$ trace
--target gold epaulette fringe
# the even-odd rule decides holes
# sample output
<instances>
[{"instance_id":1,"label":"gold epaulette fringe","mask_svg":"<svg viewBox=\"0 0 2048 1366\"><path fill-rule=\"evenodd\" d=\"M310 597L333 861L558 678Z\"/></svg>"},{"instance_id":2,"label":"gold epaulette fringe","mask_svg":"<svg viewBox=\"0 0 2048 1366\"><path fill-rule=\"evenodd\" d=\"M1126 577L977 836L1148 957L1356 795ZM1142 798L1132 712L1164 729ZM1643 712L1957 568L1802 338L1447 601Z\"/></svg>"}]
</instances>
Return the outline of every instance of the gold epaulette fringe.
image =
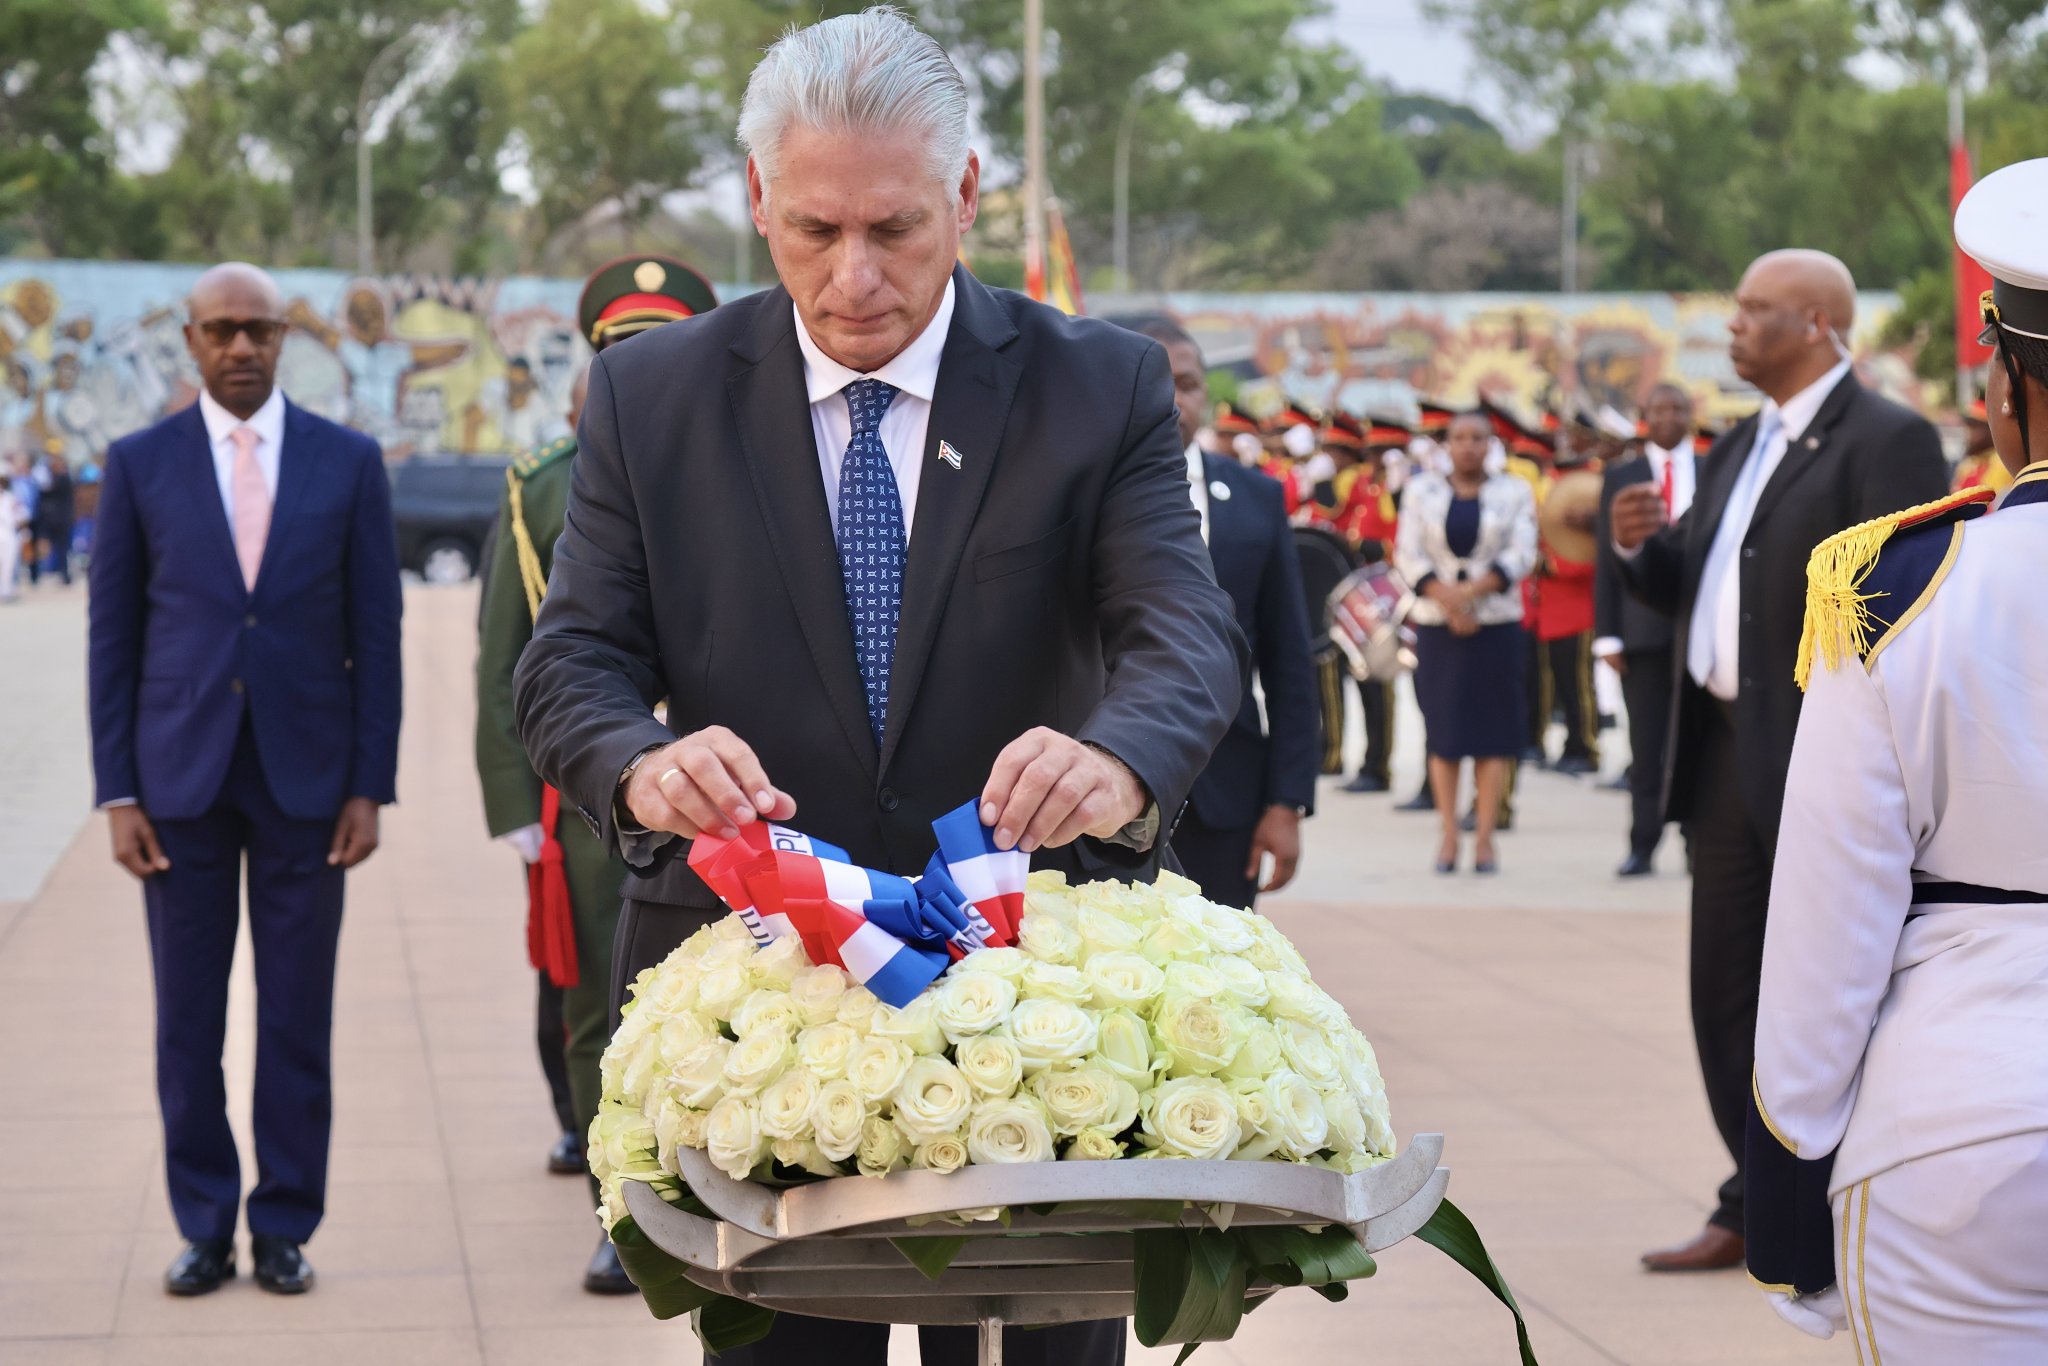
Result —
<instances>
[{"instance_id":1,"label":"gold epaulette fringe","mask_svg":"<svg viewBox=\"0 0 2048 1366\"><path fill-rule=\"evenodd\" d=\"M1816 661L1832 672L1847 657L1861 657L1871 644L1872 615L1866 604L1876 596L1859 591L1887 541L1901 528L1917 525L1964 506L1991 501L1991 490L1970 489L1853 526L1821 542L1810 555L1804 625L1795 668L1795 682L1804 691Z\"/></svg>"}]
</instances>

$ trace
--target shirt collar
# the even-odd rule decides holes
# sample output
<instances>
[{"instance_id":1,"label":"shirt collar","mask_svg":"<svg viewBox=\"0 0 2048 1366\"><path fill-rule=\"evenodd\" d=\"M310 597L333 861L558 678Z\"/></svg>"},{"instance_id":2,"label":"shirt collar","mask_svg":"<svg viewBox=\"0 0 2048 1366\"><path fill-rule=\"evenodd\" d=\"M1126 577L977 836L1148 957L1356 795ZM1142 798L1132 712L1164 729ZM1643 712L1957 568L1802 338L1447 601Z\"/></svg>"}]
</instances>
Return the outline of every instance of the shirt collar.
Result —
<instances>
[{"instance_id":1,"label":"shirt collar","mask_svg":"<svg viewBox=\"0 0 2048 1366\"><path fill-rule=\"evenodd\" d=\"M203 388L198 402L211 446L218 447L236 427L247 425L257 431L259 442L280 450L284 420L285 401L281 390L274 387L263 405L244 422L229 411Z\"/></svg>"},{"instance_id":2,"label":"shirt collar","mask_svg":"<svg viewBox=\"0 0 2048 1366\"><path fill-rule=\"evenodd\" d=\"M843 390L849 384L863 378L879 379L901 392L931 403L955 304L954 284L949 278L938 309L922 331L898 355L870 375L862 375L827 356L813 340L799 313L795 315L797 338L803 358L808 401L812 405Z\"/></svg>"},{"instance_id":3,"label":"shirt collar","mask_svg":"<svg viewBox=\"0 0 2048 1366\"><path fill-rule=\"evenodd\" d=\"M1206 482L1205 454L1199 442L1190 442L1186 448L1185 453L1188 475L1191 482L1199 484Z\"/></svg>"},{"instance_id":4,"label":"shirt collar","mask_svg":"<svg viewBox=\"0 0 2048 1366\"><path fill-rule=\"evenodd\" d=\"M1802 437L1817 416L1827 397L1851 370L1853 362L1845 357L1824 375L1781 405L1767 398L1762 412L1767 416L1775 410L1788 443Z\"/></svg>"},{"instance_id":5,"label":"shirt collar","mask_svg":"<svg viewBox=\"0 0 2048 1366\"><path fill-rule=\"evenodd\" d=\"M1658 445L1653 441L1646 439L1643 447L1645 455L1654 468L1660 468L1676 460L1691 449L1690 442L1682 441L1680 446L1675 448L1665 448Z\"/></svg>"}]
</instances>

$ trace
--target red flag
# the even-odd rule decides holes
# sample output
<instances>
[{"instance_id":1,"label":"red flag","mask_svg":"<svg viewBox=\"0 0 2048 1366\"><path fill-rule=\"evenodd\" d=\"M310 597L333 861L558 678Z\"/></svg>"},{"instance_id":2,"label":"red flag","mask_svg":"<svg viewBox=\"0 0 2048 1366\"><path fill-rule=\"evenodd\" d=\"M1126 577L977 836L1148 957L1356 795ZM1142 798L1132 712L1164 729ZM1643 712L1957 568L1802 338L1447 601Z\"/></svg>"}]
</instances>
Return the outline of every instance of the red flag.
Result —
<instances>
[{"instance_id":1,"label":"red flag","mask_svg":"<svg viewBox=\"0 0 2048 1366\"><path fill-rule=\"evenodd\" d=\"M1954 253L1956 276L1955 333L1959 366L1973 367L1989 361L1991 350L1976 341L1982 330L1981 295L1992 288L1992 278L1981 265L1958 249ZM1951 218L1974 182L1968 148L1959 138L1952 143L1950 163Z\"/></svg>"}]
</instances>

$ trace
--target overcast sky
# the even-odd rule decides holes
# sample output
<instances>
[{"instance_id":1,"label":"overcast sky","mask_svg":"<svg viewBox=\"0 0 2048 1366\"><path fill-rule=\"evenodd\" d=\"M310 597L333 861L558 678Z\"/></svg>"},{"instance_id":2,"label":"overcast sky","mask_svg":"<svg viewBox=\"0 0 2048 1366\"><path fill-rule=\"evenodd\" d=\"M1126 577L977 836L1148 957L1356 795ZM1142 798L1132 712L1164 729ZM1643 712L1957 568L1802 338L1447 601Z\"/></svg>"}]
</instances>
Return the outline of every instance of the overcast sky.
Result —
<instances>
[{"instance_id":1,"label":"overcast sky","mask_svg":"<svg viewBox=\"0 0 2048 1366\"><path fill-rule=\"evenodd\" d=\"M1498 121L1502 115L1499 94L1476 75L1470 52L1453 27L1433 25L1423 14L1420 0L1330 0L1331 16L1302 28L1306 33L1337 38L1359 54L1366 69L1398 89L1430 94L1470 104Z\"/></svg>"}]
</instances>

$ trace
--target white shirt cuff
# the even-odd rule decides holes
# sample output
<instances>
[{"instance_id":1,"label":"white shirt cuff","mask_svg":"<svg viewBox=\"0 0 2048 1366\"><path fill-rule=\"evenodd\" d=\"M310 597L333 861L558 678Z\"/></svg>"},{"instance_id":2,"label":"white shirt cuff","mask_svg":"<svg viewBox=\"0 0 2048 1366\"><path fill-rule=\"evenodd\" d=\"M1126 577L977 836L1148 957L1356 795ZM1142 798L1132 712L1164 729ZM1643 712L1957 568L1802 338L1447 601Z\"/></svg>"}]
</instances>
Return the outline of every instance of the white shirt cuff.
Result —
<instances>
[{"instance_id":1,"label":"white shirt cuff","mask_svg":"<svg viewBox=\"0 0 2048 1366\"><path fill-rule=\"evenodd\" d=\"M1615 541L1613 548L1616 554L1621 560L1633 562L1640 554L1642 549L1641 544L1633 548L1625 548Z\"/></svg>"},{"instance_id":2,"label":"white shirt cuff","mask_svg":"<svg viewBox=\"0 0 2048 1366\"><path fill-rule=\"evenodd\" d=\"M1622 653L1624 649L1623 641L1618 637L1606 636L1596 638L1591 647L1591 653L1597 658L1605 655Z\"/></svg>"},{"instance_id":3,"label":"white shirt cuff","mask_svg":"<svg viewBox=\"0 0 2048 1366\"><path fill-rule=\"evenodd\" d=\"M138 799L132 797L112 799L101 804L97 809L104 811L122 807L130 807L139 805Z\"/></svg>"}]
</instances>

